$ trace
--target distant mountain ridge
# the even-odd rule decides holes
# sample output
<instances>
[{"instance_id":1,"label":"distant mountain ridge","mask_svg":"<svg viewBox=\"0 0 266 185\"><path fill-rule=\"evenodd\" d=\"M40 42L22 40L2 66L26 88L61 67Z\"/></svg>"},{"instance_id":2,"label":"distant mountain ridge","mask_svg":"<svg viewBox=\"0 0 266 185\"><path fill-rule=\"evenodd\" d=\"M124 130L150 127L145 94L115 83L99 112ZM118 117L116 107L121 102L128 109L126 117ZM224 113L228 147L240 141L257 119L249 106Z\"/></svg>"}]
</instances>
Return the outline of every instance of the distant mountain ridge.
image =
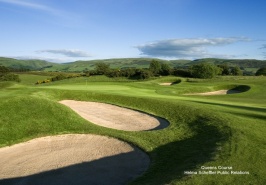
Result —
<instances>
[{"instance_id":1,"label":"distant mountain ridge","mask_svg":"<svg viewBox=\"0 0 266 185\"><path fill-rule=\"evenodd\" d=\"M196 63L205 62L212 63L216 65L221 64L228 64L228 66L239 66L240 68L249 70L253 72L259 68L266 67L266 60L244 59L228 59L208 58L193 60L165 60L153 58L123 58L105 59L82 61L78 61L67 63L56 63L50 62L43 60L21 60L10 58L0 57L0 65L1 65L18 69L25 69L45 71L53 71L76 72L81 72L85 70L93 70L96 63L108 63L111 68L148 68L151 61L156 59L162 63L168 63L172 68L176 67L185 68Z\"/></svg>"}]
</instances>

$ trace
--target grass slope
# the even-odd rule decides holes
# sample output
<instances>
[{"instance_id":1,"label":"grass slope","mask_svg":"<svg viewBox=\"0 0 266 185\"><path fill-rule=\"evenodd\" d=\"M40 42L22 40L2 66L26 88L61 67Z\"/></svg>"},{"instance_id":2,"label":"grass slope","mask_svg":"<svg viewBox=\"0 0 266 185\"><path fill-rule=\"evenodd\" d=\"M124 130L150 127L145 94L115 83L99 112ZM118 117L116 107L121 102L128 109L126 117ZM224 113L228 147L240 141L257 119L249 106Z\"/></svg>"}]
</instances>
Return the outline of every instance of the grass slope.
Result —
<instances>
[{"instance_id":1,"label":"grass slope","mask_svg":"<svg viewBox=\"0 0 266 185\"><path fill-rule=\"evenodd\" d=\"M96 63L105 63L110 64L111 69L112 68L148 68L150 63L155 58L121 58L93 60L85 61L78 61L66 63L55 63L49 62L42 60L16 60L18 59L0 57L0 65L17 69L23 69L38 70L49 71L54 72L52 71L73 72L81 72L85 70L93 70L95 66ZM190 62L189 60L167 60L155 59L163 63L166 63L173 67L183 66Z\"/></svg>"},{"instance_id":2,"label":"grass slope","mask_svg":"<svg viewBox=\"0 0 266 185\"><path fill-rule=\"evenodd\" d=\"M18 85L14 84L3 85L0 90L0 146L5 146L42 136L66 133L91 133L115 137L132 143L138 146L148 153L152 161L150 168L143 176L135 180L132 184L265 184L266 163L264 159L266 150L265 134L266 128L265 122L266 102L265 87L266 79L262 77L225 77L208 80L187 79L172 77L159 78L147 81L129 81L121 79L111 79L101 76L60 81L55 83L40 85L29 85L28 77L22 77L22 84ZM136 132L128 132L105 128L95 125L81 118L73 111L57 102L64 99L105 102L143 111L168 119L171 123L168 128L156 131ZM234 171L248 171L250 175L184 175L184 171L202 171L200 166L231 166ZM214 96L188 96L183 94L187 92L200 92L235 87L239 85L245 85L251 87L249 91L238 94ZM174 82L181 79L180 83L170 86L159 86L160 82Z\"/></svg>"},{"instance_id":3,"label":"grass slope","mask_svg":"<svg viewBox=\"0 0 266 185\"><path fill-rule=\"evenodd\" d=\"M165 60L153 58L121 58L105 59L82 61L78 61L67 63L54 63L41 60L20 60L9 58L0 57L0 65L5 65L3 66L10 67L19 69L21 68L25 69L38 70L49 71L54 72L52 71L71 72L81 72L85 70L93 70L96 63L105 63L109 64L111 68L148 68L151 61L155 59L162 63L166 63L173 67L187 67L196 63L206 62L215 64L216 65L223 64L225 63L232 67L233 66L238 66L245 70L249 74L254 74L260 68L266 66L266 60L240 59L230 59L208 58L198 59L193 61L189 60Z\"/></svg>"},{"instance_id":4,"label":"grass slope","mask_svg":"<svg viewBox=\"0 0 266 185\"><path fill-rule=\"evenodd\" d=\"M38 70L42 69L48 66L57 65L59 64L49 62L42 60L20 60L9 58L0 57L0 65L17 69L23 69Z\"/></svg>"},{"instance_id":5,"label":"grass slope","mask_svg":"<svg viewBox=\"0 0 266 185\"><path fill-rule=\"evenodd\" d=\"M45 69L45 71L69 71L67 72L74 71L92 70L95 68L95 64L98 63L105 63L109 64L111 68L148 68L151 61L155 59L152 58L119 58L115 59L105 59L97 60L81 61L77 61L69 63L62 64L59 66L60 65L55 65ZM172 60L168 61L166 60L156 59L162 63L166 63L173 67L174 67L182 66L190 61L187 60Z\"/></svg>"}]
</instances>

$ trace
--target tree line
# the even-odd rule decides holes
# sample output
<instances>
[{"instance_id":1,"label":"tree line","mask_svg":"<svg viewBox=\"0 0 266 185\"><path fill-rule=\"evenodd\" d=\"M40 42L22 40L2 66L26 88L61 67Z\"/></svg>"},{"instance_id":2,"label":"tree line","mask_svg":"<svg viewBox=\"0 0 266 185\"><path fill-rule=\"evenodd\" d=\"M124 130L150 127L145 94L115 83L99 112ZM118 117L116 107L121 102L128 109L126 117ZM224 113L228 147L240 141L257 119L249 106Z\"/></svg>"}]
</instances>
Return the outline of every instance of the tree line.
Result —
<instances>
[{"instance_id":1,"label":"tree line","mask_svg":"<svg viewBox=\"0 0 266 185\"><path fill-rule=\"evenodd\" d=\"M1 66L0 64L0 81L13 81L20 82L20 80L19 75L12 73L14 70L12 68L8 68L4 66Z\"/></svg>"},{"instance_id":2,"label":"tree line","mask_svg":"<svg viewBox=\"0 0 266 185\"><path fill-rule=\"evenodd\" d=\"M38 80L35 84L40 84L53 82L62 80L66 79L75 78L83 76L87 76L84 74L73 74L61 73L57 75L47 79L42 80Z\"/></svg>"},{"instance_id":3,"label":"tree line","mask_svg":"<svg viewBox=\"0 0 266 185\"><path fill-rule=\"evenodd\" d=\"M230 67L226 64L215 65L213 64L204 62L195 64L187 68L172 68L169 64L165 63L161 63L155 59L150 62L149 68L139 69L133 68L111 69L107 63L99 63L95 64L95 70L85 71L86 76L97 75L105 75L109 77L126 77L132 79L147 79L151 77L172 75L184 77L201 78L212 78L218 75L233 75L238 76L243 75L242 70L238 66Z\"/></svg>"}]
</instances>

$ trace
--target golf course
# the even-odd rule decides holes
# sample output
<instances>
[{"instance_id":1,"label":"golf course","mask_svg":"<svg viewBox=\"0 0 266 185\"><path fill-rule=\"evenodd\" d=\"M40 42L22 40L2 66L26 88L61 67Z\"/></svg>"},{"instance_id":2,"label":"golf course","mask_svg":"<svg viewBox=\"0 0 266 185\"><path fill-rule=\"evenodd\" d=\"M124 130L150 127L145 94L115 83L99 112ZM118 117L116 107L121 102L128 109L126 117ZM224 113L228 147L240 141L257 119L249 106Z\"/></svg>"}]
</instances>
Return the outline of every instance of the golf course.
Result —
<instances>
[{"instance_id":1,"label":"golf course","mask_svg":"<svg viewBox=\"0 0 266 185\"><path fill-rule=\"evenodd\" d=\"M266 142L265 138L266 128L266 76L220 76L210 79L187 78L174 76L167 76L155 77L145 80L134 80L123 77L111 78L102 75L86 76L35 85L36 81L48 79L48 75L42 74L36 75L25 72L18 74L22 82L0 81L0 164L5 164L6 168L0 168L0 184L63 184L62 181L77 184L89 183L94 184L132 184L136 185L153 184L202 185L213 184L217 185L230 184L240 185L245 184L259 185L266 184ZM9 153L9 149L19 153L12 159L3 157L5 153ZM45 160L42 156L46 152L54 160ZM9 162L22 170L8 169ZM46 141L58 143L52 150ZM58 164L49 164L50 161L56 163L64 159L64 165ZM22 161L30 166L22 172L23 168ZM74 156L82 155L82 160L73 159ZM64 150L72 156L65 156ZM29 158L19 159L27 154ZM94 113L94 117L86 116Z\"/></svg>"}]
</instances>

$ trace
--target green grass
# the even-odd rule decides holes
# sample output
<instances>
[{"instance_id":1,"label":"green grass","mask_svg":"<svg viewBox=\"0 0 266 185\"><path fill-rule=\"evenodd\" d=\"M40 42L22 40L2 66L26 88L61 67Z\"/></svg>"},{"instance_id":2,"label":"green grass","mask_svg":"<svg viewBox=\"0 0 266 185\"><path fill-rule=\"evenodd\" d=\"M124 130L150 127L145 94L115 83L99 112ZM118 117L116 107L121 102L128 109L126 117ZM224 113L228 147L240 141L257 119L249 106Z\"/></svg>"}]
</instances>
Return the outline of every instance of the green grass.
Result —
<instances>
[{"instance_id":1,"label":"green grass","mask_svg":"<svg viewBox=\"0 0 266 185\"><path fill-rule=\"evenodd\" d=\"M150 166L143 176L135 180L132 184L266 184L265 158L266 150L265 132L266 128L265 122L266 118L266 77L221 77L209 80L202 80L171 77L165 77L144 81L132 81L124 79L111 79L101 76L71 79L48 84L37 85L31 85L31 76L23 76L21 84L8 83L1 86L0 95L0 146L5 146L42 136L69 133L91 133L115 137L137 145L149 154L152 162ZM104 102L143 111L165 118L170 121L170 126L163 130L140 132L129 132L110 129L98 126L83 119L70 109L57 102L64 99ZM200 171L202 166L232 166L234 170L249 171L250 175L194 175L190 176L184 175L184 171ZM210 96L188 96L183 93L202 92L227 88L232 88L242 85L250 87L248 91L237 94ZM162 86L158 83L167 82L174 82L178 80L182 82L169 86Z\"/></svg>"},{"instance_id":2,"label":"green grass","mask_svg":"<svg viewBox=\"0 0 266 185\"><path fill-rule=\"evenodd\" d=\"M49 78L52 77L47 75L43 75L27 74L19 74L19 76L21 80L21 84L29 85L33 85L39 80L44 80Z\"/></svg>"}]
</instances>

